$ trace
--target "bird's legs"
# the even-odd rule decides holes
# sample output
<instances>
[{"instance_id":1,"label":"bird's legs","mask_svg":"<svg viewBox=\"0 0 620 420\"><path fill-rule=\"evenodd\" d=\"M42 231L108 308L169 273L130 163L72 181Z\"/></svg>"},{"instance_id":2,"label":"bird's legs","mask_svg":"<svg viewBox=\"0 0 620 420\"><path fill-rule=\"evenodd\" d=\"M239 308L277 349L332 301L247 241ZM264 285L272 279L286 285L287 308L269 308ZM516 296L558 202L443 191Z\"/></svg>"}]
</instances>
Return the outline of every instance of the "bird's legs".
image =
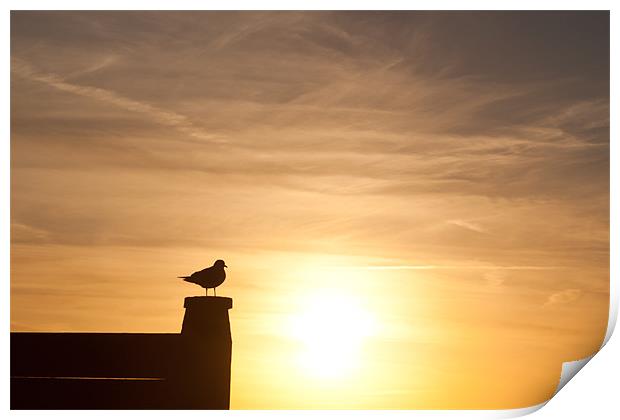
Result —
<instances>
[{"instance_id":1,"label":"bird's legs","mask_svg":"<svg viewBox=\"0 0 620 420\"><path fill-rule=\"evenodd\" d=\"M216 288L214 288L214 296L216 297L217 296L216 292Z\"/></svg>"}]
</instances>

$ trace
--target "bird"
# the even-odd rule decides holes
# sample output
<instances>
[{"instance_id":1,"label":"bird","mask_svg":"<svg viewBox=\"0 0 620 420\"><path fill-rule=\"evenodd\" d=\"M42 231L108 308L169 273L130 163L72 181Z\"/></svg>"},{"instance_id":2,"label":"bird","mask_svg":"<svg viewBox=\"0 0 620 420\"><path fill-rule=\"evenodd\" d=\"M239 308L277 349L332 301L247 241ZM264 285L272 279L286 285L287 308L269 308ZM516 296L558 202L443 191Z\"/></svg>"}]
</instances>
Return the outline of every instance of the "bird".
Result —
<instances>
[{"instance_id":1,"label":"bird","mask_svg":"<svg viewBox=\"0 0 620 420\"><path fill-rule=\"evenodd\" d=\"M214 262L213 266L204 269L193 273L191 276L178 276L185 281L199 285L205 288L206 295L208 296L208 288L214 288L214 295L217 296L216 291L216 287L222 284L226 277L225 266L227 269L227 266L223 260L219 259Z\"/></svg>"}]
</instances>

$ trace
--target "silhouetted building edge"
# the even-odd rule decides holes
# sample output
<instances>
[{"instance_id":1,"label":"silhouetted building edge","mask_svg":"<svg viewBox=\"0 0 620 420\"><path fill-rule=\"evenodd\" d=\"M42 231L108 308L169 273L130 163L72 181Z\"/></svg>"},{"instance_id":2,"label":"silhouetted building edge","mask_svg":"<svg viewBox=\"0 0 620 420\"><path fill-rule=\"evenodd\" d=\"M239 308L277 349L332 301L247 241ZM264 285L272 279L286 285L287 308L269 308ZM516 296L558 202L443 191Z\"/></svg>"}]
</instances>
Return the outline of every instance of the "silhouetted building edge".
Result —
<instances>
[{"instance_id":1,"label":"silhouetted building edge","mask_svg":"<svg viewBox=\"0 0 620 420\"><path fill-rule=\"evenodd\" d=\"M43 333L11 332L11 409L230 409L230 378L232 355L232 338L228 311L232 308L232 299L226 297L199 296L185 298L185 311L181 334L117 333Z\"/></svg>"}]
</instances>

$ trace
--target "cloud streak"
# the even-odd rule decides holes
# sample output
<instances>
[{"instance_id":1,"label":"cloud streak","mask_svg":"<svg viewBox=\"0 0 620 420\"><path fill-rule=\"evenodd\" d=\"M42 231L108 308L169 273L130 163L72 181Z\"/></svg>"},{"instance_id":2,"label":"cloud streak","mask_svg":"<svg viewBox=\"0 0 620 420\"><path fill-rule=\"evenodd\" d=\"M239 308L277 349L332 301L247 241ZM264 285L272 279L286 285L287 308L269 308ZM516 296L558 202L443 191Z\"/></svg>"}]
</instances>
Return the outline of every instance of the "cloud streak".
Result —
<instances>
[{"instance_id":1,"label":"cloud streak","mask_svg":"<svg viewBox=\"0 0 620 420\"><path fill-rule=\"evenodd\" d=\"M380 270L487 270L491 271L495 270L500 271L509 270L507 271L518 270L532 270L536 271L541 270L560 270L565 269L568 267L556 266L509 266L487 265L371 265L367 266L356 266L330 267L328 268L345 269Z\"/></svg>"},{"instance_id":2,"label":"cloud streak","mask_svg":"<svg viewBox=\"0 0 620 420\"><path fill-rule=\"evenodd\" d=\"M580 298L583 294L582 290L578 289L570 288L572 289L567 289L551 294L548 298L544 305L545 306L563 305L574 302Z\"/></svg>"},{"instance_id":3,"label":"cloud streak","mask_svg":"<svg viewBox=\"0 0 620 420\"><path fill-rule=\"evenodd\" d=\"M85 97L116 106L124 110L141 114L147 117L156 123L174 128L180 132L197 139L212 142L224 142L221 138L209 134L192 123L186 116L159 108L150 104L132 99L105 89L68 83L61 76L51 73L42 73L38 71L30 64L18 58L12 57L11 62L11 70L14 75L45 84L58 90Z\"/></svg>"}]
</instances>

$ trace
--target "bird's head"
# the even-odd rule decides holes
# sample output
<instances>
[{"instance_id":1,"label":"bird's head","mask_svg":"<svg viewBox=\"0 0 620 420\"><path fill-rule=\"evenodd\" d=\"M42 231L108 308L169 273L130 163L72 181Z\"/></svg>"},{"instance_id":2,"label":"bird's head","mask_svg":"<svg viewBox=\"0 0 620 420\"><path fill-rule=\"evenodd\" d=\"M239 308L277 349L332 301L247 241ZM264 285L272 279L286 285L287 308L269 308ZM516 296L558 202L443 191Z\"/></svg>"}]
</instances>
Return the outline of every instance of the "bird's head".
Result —
<instances>
[{"instance_id":1,"label":"bird's head","mask_svg":"<svg viewBox=\"0 0 620 420\"><path fill-rule=\"evenodd\" d=\"M223 260L216 260L214 264L214 267L218 267L220 268L227 267L227 266Z\"/></svg>"}]
</instances>

